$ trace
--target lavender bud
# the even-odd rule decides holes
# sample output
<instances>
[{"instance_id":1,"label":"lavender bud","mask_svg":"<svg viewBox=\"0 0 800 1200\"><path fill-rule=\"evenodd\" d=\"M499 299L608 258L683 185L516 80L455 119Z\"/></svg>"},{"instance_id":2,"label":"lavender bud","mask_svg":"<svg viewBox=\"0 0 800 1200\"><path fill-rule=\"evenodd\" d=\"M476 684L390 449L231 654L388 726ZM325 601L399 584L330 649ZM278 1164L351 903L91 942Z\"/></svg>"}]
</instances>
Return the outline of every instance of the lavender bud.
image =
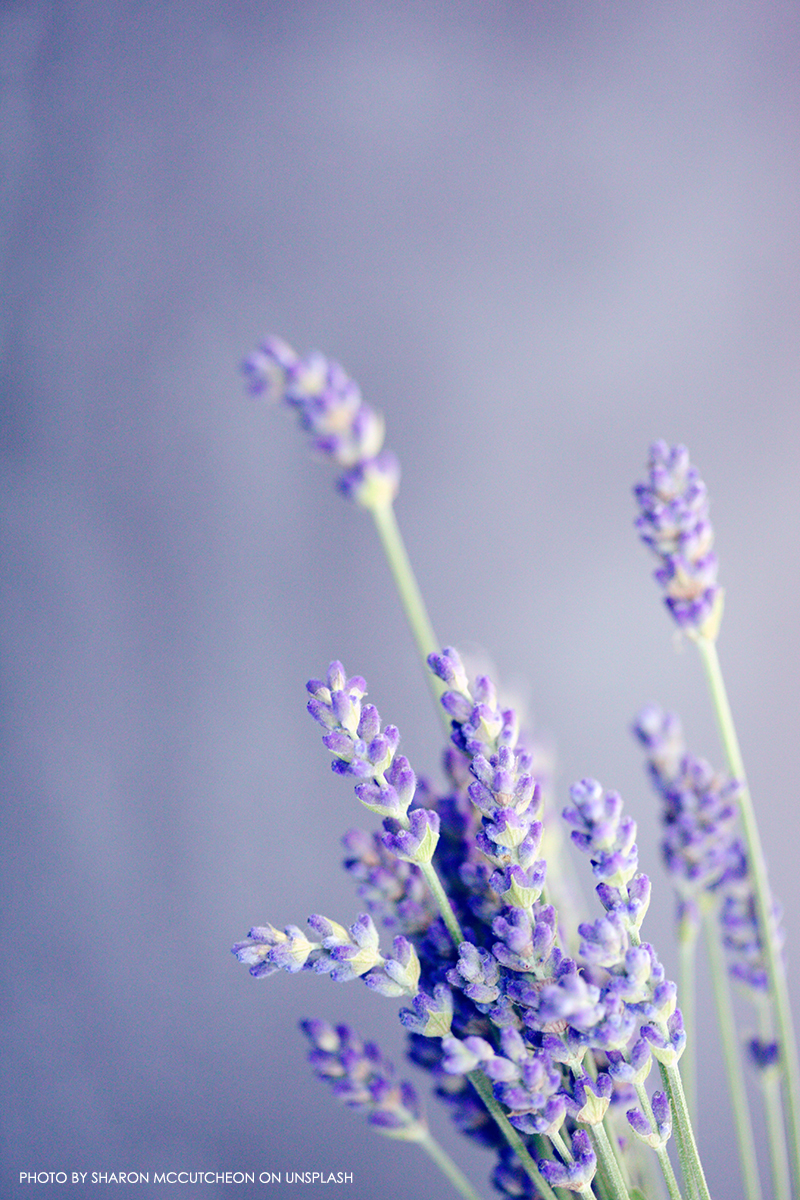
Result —
<instances>
[{"instance_id":1,"label":"lavender bud","mask_svg":"<svg viewBox=\"0 0 800 1200\"><path fill-rule=\"evenodd\" d=\"M472 1036L462 1040L452 1036L442 1038L442 1046L445 1056L442 1063L443 1070L449 1074L458 1075L469 1074L478 1067L481 1063L490 1061L494 1056L494 1052L490 1044L480 1037Z\"/></svg>"},{"instance_id":2,"label":"lavender bud","mask_svg":"<svg viewBox=\"0 0 800 1200\"><path fill-rule=\"evenodd\" d=\"M639 1038L633 1046L627 1058L623 1052L618 1050L611 1050L607 1052L609 1074L615 1082L630 1084L636 1086L640 1086L644 1084L650 1072L652 1064L652 1055L650 1046L646 1039Z\"/></svg>"},{"instance_id":3,"label":"lavender bud","mask_svg":"<svg viewBox=\"0 0 800 1200\"><path fill-rule=\"evenodd\" d=\"M385 822L386 832L382 839L385 846L398 858L419 866L430 864L439 839L440 819L436 812L425 809L416 809L411 812L408 819L410 828L394 830L389 821Z\"/></svg>"},{"instance_id":4,"label":"lavender bud","mask_svg":"<svg viewBox=\"0 0 800 1200\"><path fill-rule=\"evenodd\" d=\"M747 1043L747 1049L751 1061L759 1071L763 1072L779 1065L780 1061L780 1050L779 1043L774 1040L765 1040L754 1036Z\"/></svg>"},{"instance_id":5,"label":"lavender bud","mask_svg":"<svg viewBox=\"0 0 800 1200\"><path fill-rule=\"evenodd\" d=\"M453 997L449 989L440 983L434 987L433 996L421 991L415 996L411 1009L402 1009L399 1014L401 1023L411 1032L426 1037L443 1038L449 1034L453 1016Z\"/></svg>"},{"instance_id":6,"label":"lavender bud","mask_svg":"<svg viewBox=\"0 0 800 1200\"><path fill-rule=\"evenodd\" d=\"M559 1163L551 1160L541 1160L538 1164L540 1172L549 1184L554 1187L563 1187L576 1191L584 1191L589 1188L596 1170L596 1159L586 1132L578 1129L573 1135L572 1146L574 1162L570 1164Z\"/></svg>"}]
</instances>

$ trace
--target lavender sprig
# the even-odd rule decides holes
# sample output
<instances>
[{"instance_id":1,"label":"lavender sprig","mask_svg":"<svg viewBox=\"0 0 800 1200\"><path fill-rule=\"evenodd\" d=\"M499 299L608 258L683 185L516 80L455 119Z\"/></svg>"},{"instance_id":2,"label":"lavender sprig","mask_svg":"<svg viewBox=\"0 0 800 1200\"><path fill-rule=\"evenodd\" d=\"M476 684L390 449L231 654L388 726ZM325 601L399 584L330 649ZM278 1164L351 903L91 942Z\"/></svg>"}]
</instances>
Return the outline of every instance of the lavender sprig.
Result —
<instances>
[{"instance_id":1,"label":"lavender sprig","mask_svg":"<svg viewBox=\"0 0 800 1200\"><path fill-rule=\"evenodd\" d=\"M327 730L322 741L333 755L332 769L337 773L359 779L354 790L361 803L384 818L383 845L396 857L419 867L455 945L463 941L463 934L432 862L440 831L440 820L436 811L420 808L408 812L416 790L416 778L407 758L397 754L400 733L391 725L382 730L378 711L373 705L361 705L367 686L361 677L347 678L341 663L336 661L330 664L326 680L311 680L306 686L311 696L307 711Z\"/></svg>"},{"instance_id":2,"label":"lavender sprig","mask_svg":"<svg viewBox=\"0 0 800 1200\"><path fill-rule=\"evenodd\" d=\"M594 875L600 880L596 890L607 915L591 925L581 926L583 956L609 973L600 994L607 1005L615 999L620 1007L610 1010L617 1020L635 1018L641 1022L636 1052L638 1064L635 1080L642 1101L648 1049L657 1060L674 1111L679 1154L684 1177L703 1200L710 1200L678 1066L687 1041L674 983L668 981L651 945L640 941L639 931L650 899L650 883L645 875L638 873L635 820L623 814L622 800L616 792L605 792L597 781L585 778L570 789L572 804L564 810L564 818L573 827L572 840L591 860ZM612 1054L624 1049L629 1039L622 1035L618 1045L607 1046ZM614 1059L617 1069L634 1061L632 1056ZM661 1158L663 1168L667 1171L666 1159Z\"/></svg>"},{"instance_id":3,"label":"lavender sprig","mask_svg":"<svg viewBox=\"0 0 800 1200\"><path fill-rule=\"evenodd\" d=\"M281 337L267 337L242 366L250 393L283 403L297 412L302 427L310 434L314 449L344 469L338 480L339 491L369 509L391 503L398 491L400 474L399 465L393 453L383 449L384 419L363 400L358 386L335 361L315 351L302 358Z\"/></svg>"},{"instance_id":4,"label":"lavender sprig","mask_svg":"<svg viewBox=\"0 0 800 1200\"><path fill-rule=\"evenodd\" d=\"M407 1080L397 1080L395 1068L374 1043L366 1042L347 1025L341 1024L335 1027L322 1020L303 1020L301 1027L311 1043L309 1062L320 1079L330 1084L334 1096L342 1103L363 1114L374 1131L392 1139L414 1142L429 1155L465 1200L480 1200L479 1196L458 1166L430 1133L417 1092Z\"/></svg>"},{"instance_id":5,"label":"lavender sprig","mask_svg":"<svg viewBox=\"0 0 800 1200\"><path fill-rule=\"evenodd\" d=\"M343 469L338 481L338 489L371 513L410 628L423 663L438 643L395 516L393 503L399 488L400 466L393 452L383 449L384 419L363 400L357 384L333 361L315 351L303 358L283 339L272 334L241 364L250 393L284 404L298 412L301 426L311 434L313 448ZM431 676L427 676L436 702L441 692Z\"/></svg>"},{"instance_id":6,"label":"lavender sprig","mask_svg":"<svg viewBox=\"0 0 800 1200\"><path fill-rule=\"evenodd\" d=\"M361 914L348 929L324 916L312 915L307 922L319 936L319 942L308 939L296 925L288 925L283 933L269 925L251 928L247 939L235 944L231 950L256 978L268 977L282 969L290 973L312 970L316 973L329 975L334 982L344 983L362 977L368 987L386 997L417 994L420 972L420 964L414 945L400 934L393 941L393 956L384 956L380 949L378 932L369 914Z\"/></svg>"},{"instance_id":7,"label":"lavender sprig","mask_svg":"<svg viewBox=\"0 0 800 1200\"><path fill-rule=\"evenodd\" d=\"M743 983L752 1002L762 1010L768 979L756 916L752 879L747 868L747 853L735 832L740 786L687 752L678 718L650 704L639 714L633 731L647 750L649 774L662 800L663 856L679 897L679 922L683 951L685 993L692 997L694 981L694 948L698 923L702 920L712 971L712 980L745 1187L749 1200L757 1200L761 1196L755 1139L732 1002L726 975ZM776 1197L789 1196L785 1135L776 1111L772 1112L768 1125ZM751 1059L759 1068L773 1057L774 1038L757 1040ZM775 1107L774 1085L763 1078L768 1109ZM727 973L720 952L721 942L727 952ZM762 1058L759 1053L762 1045L771 1047Z\"/></svg>"},{"instance_id":8,"label":"lavender sprig","mask_svg":"<svg viewBox=\"0 0 800 1200\"><path fill-rule=\"evenodd\" d=\"M717 563L711 547L712 536L707 507L706 490L684 447L671 448L659 441L651 449L649 482L634 488L642 512L636 522L643 537L663 559L660 578L667 588L667 601L675 617L697 645L705 672L730 773L740 786L738 801L750 871L752 876L755 913L764 950L771 998L780 1051L780 1066L788 1137L791 1149L795 1192L800 1196L800 1064L783 959L773 920L774 907L755 811L747 783L743 759L716 646L722 609L722 592L716 581Z\"/></svg>"}]
</instances>

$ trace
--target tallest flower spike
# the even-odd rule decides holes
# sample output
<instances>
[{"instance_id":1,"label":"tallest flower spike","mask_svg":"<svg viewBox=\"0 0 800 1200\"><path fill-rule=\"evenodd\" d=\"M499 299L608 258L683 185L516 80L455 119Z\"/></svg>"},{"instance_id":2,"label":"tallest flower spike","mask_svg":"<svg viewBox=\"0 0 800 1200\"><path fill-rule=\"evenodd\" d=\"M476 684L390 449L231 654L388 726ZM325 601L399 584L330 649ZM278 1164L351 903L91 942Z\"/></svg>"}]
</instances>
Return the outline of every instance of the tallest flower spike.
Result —
<instances>
[{"instance_id":1,"label":"tallest flower spike","mask_svg":"<svg viewBox=\"0 0 800 1200\"><path fill-rule=\"evenodd\" d=\"M338 481L338 489L368 509L384 507L392 502L397 493L400 475L399 465L394 455L383 448L384 424L382 416L363 401L359 388L338 363L315 351L302 358L281 338L271 335L241 365L250 392L286 404L297 411L302 427L311 434L314 448L345 469Z\"/></svg>"},{"instance_id":2,"label":"tallest flower spike","mask_svg":"<svg viewBox=\"0 0 800 1200\"><path fill-rule=\"evenodd\" d=\"M662 561L654 576L665 590L665 602L679 626L686 631L714 640L721 620L723 592L717 583L717 559L713 549L713 529L710 521L707 491L684 446L669 447L662 439L651 445L648 465L649 480L634 486L634 492L641 510L636 522L641 538Z\"/></svg>"},{"instance_id":3,"label":"tallest flower spike","mask_svg":"<svg viewBox=\"0 0 800 1200\"><path fill-rule=\"evenodd\" d=\"M313 448L343 469L336 486L371 514L422 662L438 647L436 637L395 516L393 503L399 489L400 469L395 455L384 447L384 419L363 400L358 386L337 363L315 351L302 358L281 337L269 336L241 365L251 394L286 404L298 413L300 424L311 436ZM437 705L442 690L437 680L426 672Z\"/></svg>"}]
</instances>

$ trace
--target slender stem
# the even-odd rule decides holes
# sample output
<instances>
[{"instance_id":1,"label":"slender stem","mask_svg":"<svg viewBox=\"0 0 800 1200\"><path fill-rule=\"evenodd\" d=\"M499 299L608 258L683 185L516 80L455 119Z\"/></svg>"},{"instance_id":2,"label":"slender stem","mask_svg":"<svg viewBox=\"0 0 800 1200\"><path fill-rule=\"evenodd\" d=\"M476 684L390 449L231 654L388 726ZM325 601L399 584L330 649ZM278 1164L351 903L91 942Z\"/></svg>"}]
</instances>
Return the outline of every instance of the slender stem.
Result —
<instances>
[{"instance_id":1,"label":"slender stem","mask_svg":"<svg viewBox=\"0 0 800 1200\"><path fill-rule=\"evenodd\" d=\"M421 864L420 869L428 885L453 942L457 948L464 940L464 936L456 917L448 900L446 893L435 869L432 864Z\"/></svg>"},{"instance_id":2,"label":"slender stem","mask_svg":"<svg viewBox=\"0 0 800 1200\"><path fill-rule=\"evenodd\" d=\"M741 1163L743 1180L748 1200L760 1200L761 1194L756 1147L747 1095L747 1087L740 1055L740 1040L737 1033L728 975L718 936L718 930L708 907L704 905L703 922L706 944L710 965L718 1020ZM789 1190L775 1192L775 1200L789 1200ZM779 1132L785 1148L782 1127Z\"/></svg>"},{"instance_id":3,"label":"slender stem","mask_svg":"<svg viewBox=\"0 0 800 1200\"><path fill-rule=\"evenodd\" d=\"M701 1200L711 1200L710 1194L696 1144L679 1070L677 1065L661 1065L662 1076L669 1094L678 1135L678 1145L682 1168L688 1185Z\"/></svg>"},{"instance_id":4,"label":"slender stem","mask_svg":"<svg viewBox=\"0 0 800 1200\"><path fill-rule=\"evenodd\" d=\"M698 1200L699 1192L694 1164L687 1148L685 1130L677 1118L677 1107L671 1091L666 1067L659 1062L659 1068L664 1088L669 1095L673 1117L673 1125L679 1160L686 1190L692 1200Z\"/></svg>"},{"instance_id":5,"label":"slender stem","mask_svg":"<svg viewBox=\"0 0 800 1200\"><path fill-rule=\"evenodd\" d=\"M686 1036L686 1047L681 1062L681 1072L688 1106L696 1127L698 1112L697 1097L696 1012L696 952L697 938L696 927L690 930L682 929L679 939L680 963L680 979L679 988L680 1004Z\"/></svg>"},{"instance_id":6,"label":"slender stem","mask_svg":"<svg viewBox=\"0 0 800 1200\"><path fill-rule=\"evenodd\" d=\"M593 1143L598 1162L610 1183L615 1195L615 1200L630 1200L629 1193L613 1148L602 1123L587 1126Z\"/></svg>"},{"instance_id":7,"label":"slender stem","mask_svg":"<svg viewBox=\"0 0 800 1200\"><path fill-rule=\"evenodd\" d=\"M535 1184L544 1200L557 1200L555 1193L539 1171L537 1165L526 1148L518 1132L511 1124L494 1096L490 1082L479 1069L469 1073L467 1077L499 1127L508 1144L517 1156L529 1177Z\"/></svg>"},{"instance_id":8,"label":"slender stem","mask_svg":"<svg viewBox=\"0 0 800 1200\"><path fill-rule=\"evenodd\" d=\"M791 1196L790 1170L784 1128L779 1071L771 1067L759 1072L761 1081L770 1150L772 1175L776 1196ZM759 1030L763 1041L774 1041L774 1029L771 1008L767 997L761 996Z\"/></svg>"},{"instance_id":9,"label":"slender stem","mask_svg":"<svg viewBox=\"0 0 800 1200\"><path fill-rule=\"evenodd\" d=\"M739 798L740 813L747 849L749 870L752 876L757 919L775 1012L780 1054L788 1133L794 1169L796 1194L800 1195L800 1073L798 1066L797 1046L784 968L773 919L773 905L762 847L753 805L747 784L744 765L715 643L699 635L696 641L705 670L730 771L741 787Z\"/></svg>"},{"instance_id":10,"label":"slender stem","mask_svg":"<svg viewBox=\"0 0 800 1200\"><path fill-rule=\"evenodd\" d=\"M393 505L389 503L370 510L409 625L418 649L437 708L449 734L450 730L449 718L439 702L445 688L443 684L427 667L427 657L442 649L436 637L397 522Z\"/></svg>"},{"instance_id":11,"label":"slender stem","mask_svg":"<svg viewBox=\"0 0 800 1200\"><path fill-rule=\"evenodd\" d=\"M430 1157L452 1184L456 1191L466 1200L481 1200L480 1194L473 1188L470 1182L457 1165L433 1136L429 1132L417 1142Z\"/></svg>"}]
</instances>

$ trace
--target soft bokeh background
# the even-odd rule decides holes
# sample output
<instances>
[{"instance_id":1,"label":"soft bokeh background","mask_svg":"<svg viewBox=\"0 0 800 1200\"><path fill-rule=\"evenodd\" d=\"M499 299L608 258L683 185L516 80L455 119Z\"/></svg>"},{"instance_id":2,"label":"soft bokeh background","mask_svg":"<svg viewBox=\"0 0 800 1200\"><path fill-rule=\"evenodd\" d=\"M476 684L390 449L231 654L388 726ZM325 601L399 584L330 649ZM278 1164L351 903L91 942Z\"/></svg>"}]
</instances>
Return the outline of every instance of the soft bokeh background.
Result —
<instances>
[{"instance_id":1,"label":"soft bokeh background","mask_svg":"<svg viewBox=\"0 0 800 1200\"><path fill-rule=\"evenodd\" d=\"M677 647L632 525L631 490L654 436L687 443L710 488L728 606L720 645L775 884L785 906L791 979L800 1003L797 844L800 329L800 18L794 2L418 3L73 0L68 4L5 0L0 18L4 448L7 984L4 1195L22 1170L347 1170L350 1200L444 1197L447 1190L416 1151L366 1134L358 1116L338 1108L306 1068L299 1016L351 1019L400 1058L396 1004L313 976L253 981L228 952L253 922L300 923L314 910L350 923L359 906L339 865L341 832L374 821L334 775L304 707L304 682L336 656L369 680L372 701L401 728L411 761L436 778L440 732L368 519L334 494L329 467L314 463L291 419L244 396L237 364L264 331L339 357L385 416L405 473L397 510L441 639L486 654L557 747L559 794L587 773L621 790L640 825L641 858L657 889L647 931L673 973L672 899L658 860L656 811L628 725L651 699L680 710L693 748L721 760L693 648ZM711 1011L702 1014L700 1132L713 1192L739 1200ZM462 1142L433 1103L432 1125L486 1193L490 1158Z\"/></svg>"}]
</instances>

